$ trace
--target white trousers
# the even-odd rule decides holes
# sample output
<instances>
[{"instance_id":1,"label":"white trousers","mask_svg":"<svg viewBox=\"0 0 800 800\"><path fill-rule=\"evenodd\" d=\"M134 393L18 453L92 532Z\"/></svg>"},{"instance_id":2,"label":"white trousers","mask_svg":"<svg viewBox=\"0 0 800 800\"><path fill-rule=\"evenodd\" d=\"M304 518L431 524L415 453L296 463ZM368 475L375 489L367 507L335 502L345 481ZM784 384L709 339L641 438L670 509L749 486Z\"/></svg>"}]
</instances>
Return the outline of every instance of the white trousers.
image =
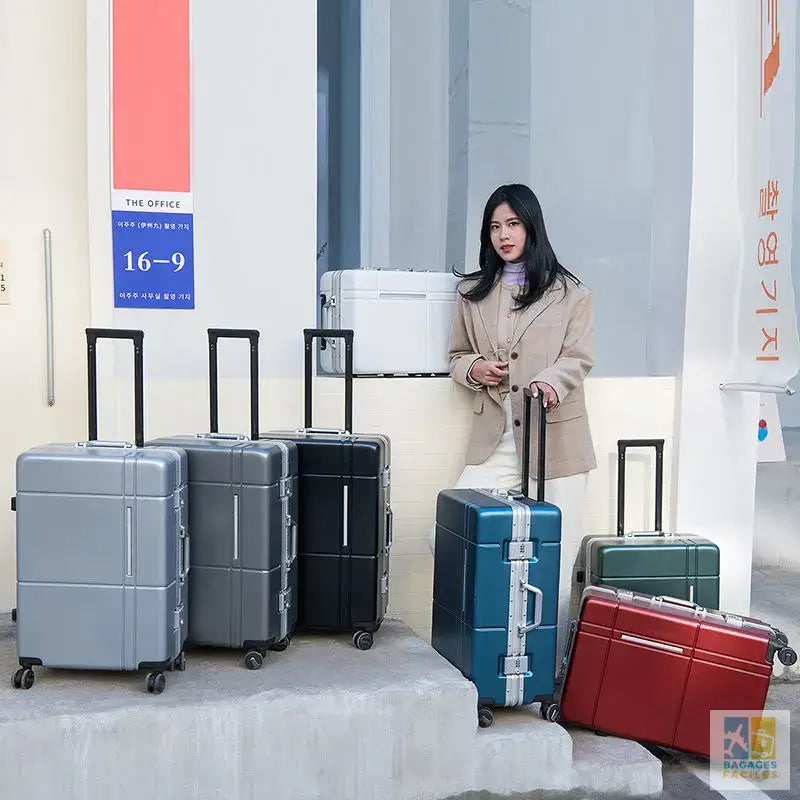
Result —
<instances>
[{"instance_id":1,"label":"white trousers","mask_svg":"<svg viewBox=\"0 0 800 800\"><path fill-rule=\"evenodd\" d=\"M589 472L585 472L570 476L545 480L545 500L558 507L562 514L561 560L560 564L556 666L558 672L564 652L570 619L577 617L582 587L574 579L579 565L580 545L584 535L584 504ZM503 435L496 448L486 461L478 465L466 465L453 488L481 488L519 491L521 487L521 466L515 447L509 396L505 400L506 423ZM527 494L530 498L537 498L537 480L531 477ZM430 532L430 548L434 553L435 525Z\"/></svg>"}]
</instances>

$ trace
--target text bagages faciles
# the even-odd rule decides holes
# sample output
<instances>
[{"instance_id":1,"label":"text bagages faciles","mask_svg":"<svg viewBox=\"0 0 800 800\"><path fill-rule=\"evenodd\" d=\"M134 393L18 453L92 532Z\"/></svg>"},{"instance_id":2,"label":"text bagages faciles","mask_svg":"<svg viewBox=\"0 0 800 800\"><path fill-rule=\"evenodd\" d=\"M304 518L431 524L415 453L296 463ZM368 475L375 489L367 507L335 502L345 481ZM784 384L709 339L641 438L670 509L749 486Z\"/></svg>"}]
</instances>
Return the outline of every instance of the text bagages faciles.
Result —
<instances>
[{"instance_id":1,"label":"text bagages faciles","mask_svg":"<svg viewBox=\"0 0 800 800\"><path fill-rule=\"evenodd\" d=\"M476 685L479 698L478 717L481 728L493 724L492 706L514 706L540 701L542 716L555 721L559 707L554 703L561 533L561 511L554 505L544 502L546 417L540 394L537 501L520 494L489 490L453 489L440 492L437 501L432 624L432 646ZM531 392L524 388L525 411L523 433L522 486L526 493L529 480Z\"/></svg>"},{"instance_id":2,"label":"text bagages faciles","mask_svg":"<svg viewBox=\"0 0 800 800\"><path fill-rule=\"evenodd\" d=\"M89 441L75 444L53 444L33 448L19 455L16 466L17 586L17 645L20 668L13 677L15 687L29 689L34 683L33 666L111 670L150 670L145 683L149 693L161 693L165 687L164 669L183 669L187 603L186 585L189 568L189 532L187 528L187 456L181 448L145 448L143 430L143 333L137 330L87 329L89 392ZM97 441L96 343L100 339L131 339L134 346L135 444Z\"/></svg>"},{"instance_id":3,"label":"text bagages faciles","mask_svg":"<svg viewBox=\"0 0 800 800\"><path fill-rule=\"evenodd\" d=\"M162 438L149 442L151 446L184 448L188 456L190 512L188 517L192 531L192 580L190 588L189 641L194 644L225 647L245 650L244 664L251 669L261 668L267 649L284 650L288 644L296 619L297 569L296 565L297 517L297 447L289 441L258 441L259 386L258 353L258 330L208 329L209 364L210 433ZM250 341L250 368L251 435L218 433L218 340L224 338Z\"/></svg>"},{"instance_id":4,"label":"text bagages faciles","mask_svg":"<svg viewBox=\"0 0 800 800\"><path fill-rule=\"evenodd\" d=\"M711 710L764 709L775 653L783 664L793 664L797 657L784 633L760 621L715 611L676 598L658 597L602 586L592 586L583 591L579 620L572 621L567 650L567 669L561 700L562 719L614 735L670 747L708 758L710 741L710 714Z\"/></svg>"},{"instance_id":5,"label":"text bagages faciles","mask_svg":"<svg viewBox=\"0 0 800 800\"><path fill-rule=\"evenodd\" d=\"M578 575L578 581L588 585L601 584L648 594L670 596L696 603L707 608L717 608L719 604L719 549L712 541L700 536L662 532L663 479L663 439L618 440L617 536L587 536L582 543L583 568ZM653 448L656 454L655 469L655 532L624 532L626 457L629 448Z\"/></svg>"},{"instance_id":6,"label":"text bagages faciles","mask_svg":"<svg viewBox=\"0 0 800 800\"><path fill-rule=\"evenodd\" d=\"M459 279L450 272L371 269L347 269L323 273L320 280L321 327L331 329L352 329L358 344L354 357L354 375L449 375L448 344ZM319 365L324 372L332 374L345 374L345 349L335 340L323 340Z\"/></svg>"},{"instance_id":7,"label":"text bagages faciles","mask_svg":"<svg viewBox=\"0 0 800 800\"><path fill-rule=\"evenodd\" d=\"M295 442L298 452L299 470L298 561L299 566L297 628L337 631L354 630L353 642L361 650L372 646L374 633L380 626L388 605L389 564L392 530L392 514L390 504L390 443L388 437L378 434L352 434L353 400L353 334L352 330L304 329L305 362L305 428L294 431L261 433L261 439ZM317 429L312 427L313 340L321 337L343 339L346 353L345 386L345 426L343 430Z\"/></svg>"}]
</instances>

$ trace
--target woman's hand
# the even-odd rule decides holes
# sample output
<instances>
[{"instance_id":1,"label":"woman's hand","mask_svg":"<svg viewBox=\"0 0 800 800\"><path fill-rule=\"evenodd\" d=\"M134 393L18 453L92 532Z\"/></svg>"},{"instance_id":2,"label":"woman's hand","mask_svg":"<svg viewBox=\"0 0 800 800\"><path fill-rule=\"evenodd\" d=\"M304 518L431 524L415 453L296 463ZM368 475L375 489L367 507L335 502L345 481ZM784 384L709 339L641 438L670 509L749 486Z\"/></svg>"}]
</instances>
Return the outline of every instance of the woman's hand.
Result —
<instances>
[{"instance_id":1,"label":"woman's hand","mask_svg":"<svg viewBox=\"0 0 800 800\"><path fill-rule=\"evenodd\" d=\"M533 398L537 398L540 391L542 393L545 410L550 411L558 405L558 399L557 394L553 387L547 383L534 381L530 384L530 388Z\"/></svg>"},{"instance_id":2,"label":"woman's hand","mask_svg":"<svg viewBox=\"0 0 800 800\"><path fill-rule=\"evenodd\" d=\"M481 358L474 363L469 373L469 377L481 384L487 386L496 386L500 384L503 379L507 377L508 371L508 363L501 361L491 361Z\"/></svg>"}]
</instances>

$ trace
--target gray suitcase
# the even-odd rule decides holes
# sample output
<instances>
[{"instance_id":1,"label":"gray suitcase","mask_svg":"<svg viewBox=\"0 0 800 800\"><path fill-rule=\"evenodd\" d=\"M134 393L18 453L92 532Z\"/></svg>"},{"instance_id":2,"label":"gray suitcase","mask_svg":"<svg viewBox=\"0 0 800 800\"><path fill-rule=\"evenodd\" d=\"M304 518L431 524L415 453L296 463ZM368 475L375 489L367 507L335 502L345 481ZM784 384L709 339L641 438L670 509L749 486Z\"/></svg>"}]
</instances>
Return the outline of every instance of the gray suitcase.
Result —
<instances>
[{"instance_id":1,"label":"gray suitcase","mask_svg":"<svg viewBox=\"0 0 800 800\"><path fill-rule=\"evenodd\" d=\"M45 445L21 453L16 464L17 592L17 645L20 668L14 675L14 687L28 689L34 684L33 666L128 671L147 669L146 689L158 695L165 687L164 669L184 669L189 542L185 517L187 464L185 451L143 447L143 332L87 328L89 387L89 442ZM97 441L96 341L101 338L132 339L134 346L135 386L135 444Z\"/></svg>"},{"instance_id":2,"label":"gray suitcase","mask_svg":"<svg viewBox=\"0 0 800 800\"><path fill-rule=\"evenodd\" d=\"M192 532L192 579L190 589L189 641L193 644L245 650L244 664L250 669L260 669L268 649L285 650L296 622L297 568L297 448L292 442L258 441L258 330L209 329L210 433L162 438L147 442L151 446L183 449L188 453L189 481L189 522ZM247 339L250 343L251 405L251 436L218 434L218 397L217 344L218 338Z\"/></svg>"}]
</instances>

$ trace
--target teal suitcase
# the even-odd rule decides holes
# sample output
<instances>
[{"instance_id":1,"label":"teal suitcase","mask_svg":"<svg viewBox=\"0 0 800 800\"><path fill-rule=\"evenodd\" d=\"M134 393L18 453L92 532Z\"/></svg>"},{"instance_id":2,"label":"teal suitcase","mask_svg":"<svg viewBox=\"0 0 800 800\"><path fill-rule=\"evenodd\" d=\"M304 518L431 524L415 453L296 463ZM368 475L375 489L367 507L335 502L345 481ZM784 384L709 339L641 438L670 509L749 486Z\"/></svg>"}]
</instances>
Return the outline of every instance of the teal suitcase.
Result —
<instances>
[{"instance_id":1,"label":"teal suitcase","mask_svg":"<svg viewBox=\"0 0 800 800\"><path fill-rule=\"evenodd\" d=\"M617 536L587 536L582 543L582 568L576 575L578 582L588 585L603 585L656 596L667 596L691 602L707 608L717 609L719 605L719 549L712 541L699 536L663 532L662 527L664 439L618 440ZM655 450L655 530L646 532L628 532L624 531L625 474L626 455L629 448L651 448Z\"/></svg>"}]
</instances>

